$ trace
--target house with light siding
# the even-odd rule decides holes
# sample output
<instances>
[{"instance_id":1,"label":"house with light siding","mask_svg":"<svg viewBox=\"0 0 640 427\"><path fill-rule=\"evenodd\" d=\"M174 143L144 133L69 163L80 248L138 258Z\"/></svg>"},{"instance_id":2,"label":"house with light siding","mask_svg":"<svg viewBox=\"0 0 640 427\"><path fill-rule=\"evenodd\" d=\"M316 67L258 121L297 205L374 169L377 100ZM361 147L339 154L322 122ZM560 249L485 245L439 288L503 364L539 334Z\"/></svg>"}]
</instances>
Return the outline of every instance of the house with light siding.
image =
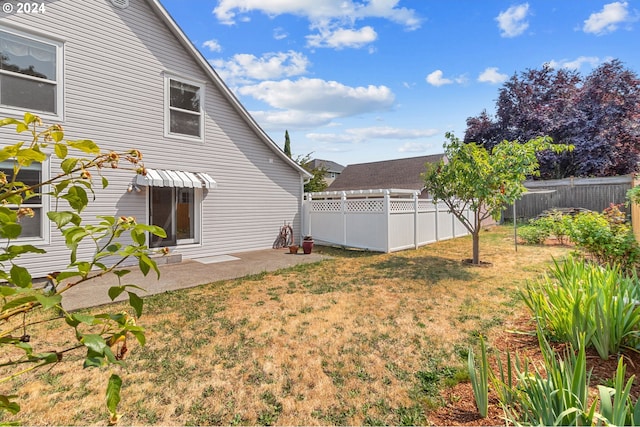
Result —
<instances>
[{"instance_id":1,"label":"house with light siding","mask_svg":"<svg viewBox=\"0 0 640 427\"><path fill-rule=\"evenodd\" d=\"M82 214L90 222L100 215L134 216L138 221L162 226L168 234L166 239L151 238L148 246L168 249L186 260L270 248L282 225L289 222L299 237L304 183L311 175L284 154L254 120L157 0L94 0L87 2L72 0L45 0L37 14L0 13L0 117L21 117L26 110L39 115L46 124L62 124L67 139L92 139L104 150L140 150L149 173L144 177L117 170L105 172L110 186L96 191L96 199ZM45 217L55 201L44 196L31 201L36 216L23 223L23 241L46 249L47 256L20 260L37 276L63 269L69 264L69 254L60 235ZM60 171L59 160L53 156L23 172L25 181L45 180ZM12 128L0 128L0 145L14 144L19 140ZM93 247L83 247L77 257L91 258ZM12 165L0 163L0 169L7 170Z\"/></svg>"}]
</instances>

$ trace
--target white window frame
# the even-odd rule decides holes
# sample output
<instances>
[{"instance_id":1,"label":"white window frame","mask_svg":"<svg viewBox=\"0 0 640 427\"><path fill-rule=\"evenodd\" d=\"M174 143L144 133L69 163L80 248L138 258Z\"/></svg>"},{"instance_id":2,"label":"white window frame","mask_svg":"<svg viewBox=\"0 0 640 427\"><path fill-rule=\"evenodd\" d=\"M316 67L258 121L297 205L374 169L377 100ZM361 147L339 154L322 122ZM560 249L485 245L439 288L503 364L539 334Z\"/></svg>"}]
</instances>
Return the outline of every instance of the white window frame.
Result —
<instances>
[{"instance_id":1,"label":"white window frame","mask_svg":"<svg viewBox=\"0 0 640 427\"><path fill-rule=\"evenodd\" d=\"M42 210L41 211L40 236L34 237L20 237L14 241L22 243L32 242L37 243L42 243L46 244L50 243L50 221L47 214L50 210L50 205L49 186L45 185L38 190L41 195L41 203L37 205L24 203L21 207L36 207ZM47 182L50 178L50 161L48 156L41 164L41 182ZM18 205L10 205L10 204L5 207L18 209ZM20 174L19 171L17 181L20 181ZM0 241L6 242L6 239L0 239Z\"/></svg>"},{"instance_id":2,"label":"white window frame","mask_svg":"<svg viewBox=\"0 0 640 427\"><path fill-rule=\"evenodd\" d=\"M56 80L54 81L30 76L5 70L0 70L0 74L2 74L17 78L21 78L27 80L40 81L56 85L56 112L43 111L35 110L30 112L37 114L44 119L60 121L64 121L64 42L47 37L4 26L0 26L0 31L6 32L14 36L32 40L41 43L51 45L55 47L56 55ZM25 108L6 105L0 103L0 111L4 114L22 116L25 112Z\"/></svg>"},{"instance_id":3,"label":"white window frame","mask_svg":"<svg viewBox=\"0 0 640 427\"><path fill-rule=\"evenodd\" d=\"M204 82L199 81L174 74L164 73L164 136L168 138L174 138L189 141L204 142L204 135L205 131L204 120L205 86ZM171 111L183 112L189 114L193 114L196 112L189 110L184 110L170 106L170 100L171 80L187 84L198 87L200 104L200 111L198 112L200 120L200 136L194 136L186 134L175 133L170 131L171 121Z\"/></svg>"}]
</instances>

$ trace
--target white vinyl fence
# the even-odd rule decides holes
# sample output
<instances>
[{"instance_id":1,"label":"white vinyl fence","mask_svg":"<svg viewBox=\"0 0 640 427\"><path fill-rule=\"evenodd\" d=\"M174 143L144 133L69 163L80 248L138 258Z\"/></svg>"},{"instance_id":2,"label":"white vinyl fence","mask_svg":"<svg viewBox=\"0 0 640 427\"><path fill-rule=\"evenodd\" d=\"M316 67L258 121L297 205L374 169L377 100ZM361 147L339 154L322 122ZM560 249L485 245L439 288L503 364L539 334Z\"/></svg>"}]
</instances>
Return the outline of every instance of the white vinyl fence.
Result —
<instances>
[{"instance_id":1,"label":"white vinyl fence","mask_svg":"<svg viewBox=\"0 0 640 427\"><path fill-rule=\"evenodd\" d=\"M312 235L315 242L385 252L392 252L421 246L438 241L463 236L469 234L467 230L462 224L448 209L444 203L435 203L431 200L419 199L416 190L365 190L336 192L306 193L303 209L303 235ZM473 220L473 213L467 210L466 217Z\"/></svg>"}]
</instances>

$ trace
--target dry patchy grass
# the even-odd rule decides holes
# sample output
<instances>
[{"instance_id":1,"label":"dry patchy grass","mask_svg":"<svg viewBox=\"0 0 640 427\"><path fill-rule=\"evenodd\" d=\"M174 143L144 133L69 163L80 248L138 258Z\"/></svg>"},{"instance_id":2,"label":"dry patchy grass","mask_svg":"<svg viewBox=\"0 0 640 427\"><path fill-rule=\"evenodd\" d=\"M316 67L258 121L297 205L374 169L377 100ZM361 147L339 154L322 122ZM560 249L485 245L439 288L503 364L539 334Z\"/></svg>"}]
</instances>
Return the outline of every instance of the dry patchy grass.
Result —
<instances>
[{"instance_id":1,"label":"dry patchy grass","mask_svg":"<svg viewBox=\"0 0 640 427\"><path fill-rule=\"evenodd\" d=\"M430 424L429 413L444 403L439 390L468 379L464 364L468 347L475 344L478 334L501 333L508 321L522 313L523 307L517 296L518 287L542 274L554 258L563 256L568 248L521 246L516 254L509 228L499 226L481 237L481 258L494 264L489 269L462 265L461 260L470 256L471 242L468 237L438 243L420 249L391 254L382 254L317 247L335 258L326 261L146 298L142 323L147 329L147 346L132 348L122 374L124 381L120 410L124 415L122 423L129 425L381 425L405 425ZM26 424L79 425L106 423L107 415L103 395L107 374L85 369L68 361L3 387L2 392L19 393L22 409L19 418ZM61 327L38 332L58 337L67 332Z\"/></svg>"}]
</instances>

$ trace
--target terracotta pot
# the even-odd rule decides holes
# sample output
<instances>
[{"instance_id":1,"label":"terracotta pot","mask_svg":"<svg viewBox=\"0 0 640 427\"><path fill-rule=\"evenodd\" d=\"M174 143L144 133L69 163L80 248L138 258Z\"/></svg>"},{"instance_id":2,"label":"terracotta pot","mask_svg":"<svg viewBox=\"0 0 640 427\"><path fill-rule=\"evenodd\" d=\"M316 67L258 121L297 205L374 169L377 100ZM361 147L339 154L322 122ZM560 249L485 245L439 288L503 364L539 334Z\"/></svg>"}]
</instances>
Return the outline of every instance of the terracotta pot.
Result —
<instances>
[{"instance_id":1,"label":"terracotta pot","mask_svg":"<svg viewBox=\"0 0 640 427\"><path fill-rule=\"evenodd\" d=\"M289 249L291 254L297 254L299 248L300 247L296 245L292 245L288 247L290 248Z\"/></svg>"},{"instance_id":2,"label":"terracotta pot","mask_svg":"<svg viewBox=\"0 0 640 427\"><path fill-rule=\"evenodd\" d=\"M310 254L312 251L314 245L314 241L312 240L303 240L302 245L304 254Z\"/></svg>"}]
</instances>

